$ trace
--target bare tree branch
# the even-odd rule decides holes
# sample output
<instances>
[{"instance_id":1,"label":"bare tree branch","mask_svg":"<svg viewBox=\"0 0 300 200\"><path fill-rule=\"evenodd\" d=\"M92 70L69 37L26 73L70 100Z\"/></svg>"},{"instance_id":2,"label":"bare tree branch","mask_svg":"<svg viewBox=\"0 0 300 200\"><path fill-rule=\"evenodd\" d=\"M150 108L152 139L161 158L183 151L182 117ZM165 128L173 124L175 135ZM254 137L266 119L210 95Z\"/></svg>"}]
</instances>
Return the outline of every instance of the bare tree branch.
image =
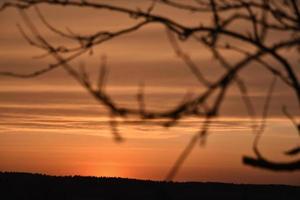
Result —
<instances>
[{"instance_id":1,"label":"bare tree branch","mask_svg":"<svg viewBox=\"0 0 300 200\"><path fill-rule=\"evenodd\" d=\"M13 8L20 10L25 26L18 26L23 37L29 44L44 52L36 58L43 58L51 55L57 62L46 67L27 74L22 74L15 72L0 72L0 75L21 78L32 78L49 72L57 68L62 68L95 98L101 104L106 108L110 117L109 123L114 137L117 141L123 140L118 130L118 119L134 116L144 120L164 119L165 121L159 124L167 127L174 126L182 119L192 116L204 122L199 131L191 139L186 147L179 156L166 178L168 180L172 180L198 141L204 141L208 134L211 119L218 116L228 91L233 84L237 85L249 115L253 121L253 131L256 135L253 145L253 150L257 158L243 156L243 163L250 166L279 171L285 171L300 170L299 160L292 161L287 163L270 161L262 156L258 147L258 142L264 130L266 123L273 90L277 79L289 86L289 90L295 94L296 100L300 106L300 97L299 70L290 57L281 52L295 51L299 57L300 37L300 17L299 6L296 1L292 0L288 3L274 0L264 0L260 1L252 0L219 1L213 0L182 1L166 0L151 0L146 10L134 9L97 1L77 0L54 1L50 0L20 0L11 2L5 2L0 7L0 11L4 12L6 9ZM144 93L144 84L140 86L136 96L138 108L120 107L105 89L107 74L106 57L102 59L97 82L93 83L85 66L78 68L72 65L71 62L86 53L92 52L93 48L123 35L135 32L151 24L160 24L165 28L170 43L177 56L182 60L204 89L192 97L186 98L177 105L169 109L161 111L154 111L146 108ZM48 22L38 7L39 5L60 6L95 9L99 11L106 10L112 12L121 13L137 21L135 25L127 27L117 31L101 30L86 35L75 33L71 30L63 31ZM252 68L255 63L267 69L265 73L275 77L266 95L266 99L259 127L256 123L256 109L251 102L248 90L249 86L244 82L240 72L247 68ZM203 74L201 67L194 62L189 54L183 51L178 43L191 40L207 48L226 71L220 74L216 74L213 81ZM202 14L207 12L211 17L211 24L204 23L200 18L199 25L190 26L162 14L154 14L154 10L160 3L168 7L168 8ZM61 45L55 46L44 37L26 14L26 9L34 8L40 21L44 24L47 29L61 38L69 40L76 45L70 46ZM241 55L234 61L221 52L229 50L233 51ZM283 108L283 114L292 121L299 134L299 123ZM299 154L299 146L286 150L288 156ZM282 38L273 40L269 38L271 33L285 34ZM244 24L246 30L238 30L236 23ZM276 65L269 64L267 57L276 61ZM251 48L245 50L238 45L244 45ZM227 41L233 41L230 45Z\"/></svg>"}]
</instances>

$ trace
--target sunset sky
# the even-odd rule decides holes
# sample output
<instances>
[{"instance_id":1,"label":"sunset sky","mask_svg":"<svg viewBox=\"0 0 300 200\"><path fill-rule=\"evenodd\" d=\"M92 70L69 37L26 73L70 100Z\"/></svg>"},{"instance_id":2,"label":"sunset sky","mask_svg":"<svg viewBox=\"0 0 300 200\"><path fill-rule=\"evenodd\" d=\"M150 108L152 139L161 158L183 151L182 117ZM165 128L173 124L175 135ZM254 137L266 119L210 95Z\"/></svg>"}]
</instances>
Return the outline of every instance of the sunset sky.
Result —
<instances>
[{"instance_id":1,"label":"sunset sky","mask_svg":"<svg viewBox=\"0 0 300 200\"><path fill-rule=\"evenodd\" d=\"M189 140L201 127L201 120L192 117L183 119L178 125L167 129L152 122L138 123L134 119L129 123L119 123L119 129L125 141L116 143L111 133L107 111L96 101L75 81L60 68L49 73L32 79L22 79L0 76L0 171L38 172L54 175L81 175L126 177L144 179L163 180L178 156ZM106 55L109 73L106 89L120 105L137 107L136 96L139 84L144 83L147 108L159 110L174 107L187 92L196 93L204 89L197 81L183 62L175 54L167 38L165 28L158 24L152 24L132 33L115 38L94 48L92 55L86 54L73 61L74 66L84 62L94 79L99 69L101 55ZM247 112L236 87L232 86L226 98L219 117L213 122L205 145L197 145L174 179L180 181L210 181L244 183L271 183L300 185L300 172L274 172L242 165L242 155L253 155L252 146L254 136L251 130L251 122L247 116ZM29 45L20 34L16 24L25 25L17 9L10 8L0 12L0 71L9 71L21 73L31 72L55 62L52 58L34 59L33 57L42 54L41 50ZM260 144L263 153L271 159L283 161L288 160L282 153L299 143L298 135L291 122L282 115L282 106L287 105L292 114L299 115L299 107L293 93L283 84L278 82L273 95L267 127ZM101 10L50 6L38 6L50 24L63 30L70 29L75 33L87 34L102 30L118 30L135 24L136 20L129 17L128 15ZM272 78L263 68L254 65L249 69L242 71L241 76L249 86L250 96L260 115L268 88ZM224 71L213 58L210 51L192 40L179 43L209 79L216 80ZM187 25L199 24L199 18L204 25L211 22L210 16L170 9L162 5L158 5L153 12L162 14ZM74 45L47 30L37 17L33 8L26 11L46 39L56 44ZM148 1L116 1L112 2L126 7L143 9L149 6ZM227 52L226 56L234 61L238 59L235 53ZM297 57L290 52L290 60L296 63ZM275 40L283 35L273 34L270 40Z\"/></svg>"}]
</instances>

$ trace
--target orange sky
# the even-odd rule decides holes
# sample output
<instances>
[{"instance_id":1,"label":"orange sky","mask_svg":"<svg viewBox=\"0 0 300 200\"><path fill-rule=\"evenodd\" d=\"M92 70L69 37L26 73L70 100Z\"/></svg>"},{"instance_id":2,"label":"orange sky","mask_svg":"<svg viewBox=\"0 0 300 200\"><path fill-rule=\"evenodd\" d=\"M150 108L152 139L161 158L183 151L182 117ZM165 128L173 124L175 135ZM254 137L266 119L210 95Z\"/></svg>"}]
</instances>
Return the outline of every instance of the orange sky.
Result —
<instances>
[{"instance_id":1,"label":"orange sky","mask_svg":"<svg viewBox=\"0 0 300 200\"><path fill-rule=\"evenodd\" d=\"M169 130L156 125L135 123L126 124L122 122L119 128L126 141L119 143L114 141L110 131L105 110L69 77L61 70L56 70L46 75L32 79L17 79L0 76L0 171L17 171L36 172L59 175L76 175L115 176L162 180L189 139L200 127L199 119L189 118ZM142 80L145 84L146 99L148 108L163 109L177 104L188 90L196 92L202 90L193 76L181 60L176 57L168 41L163 27L159 25L150 25L134 33L117 38L95 48L92 56L86 55L76 60L73 65L84 61L93 75L97 72L101 55L105 54L108 59L109 74L107 90L111 92L119 104L137 106L135 101L138 85ZM252 155L251 146L254 137L251 133L250 123L247 119L245 109L236 88L232 88L227 97L221 113L222 117L214 123L205 146L196 147L174 180L190 181L213 181L247 183L263 183L300 184L300 172L278 173L251 168L243 165L241 159L243 155ZM16 27L16 23L22 23L21 17L15 9L9 9L0 13L0 71L29 72L54 61L50 58L42 59L32 59L33 56L40 55L40 51L34 47L29 46L23 39ZM116 30L136 22L125 15L89 9L82 9L40 6L40 8L50 23L64 30L68 27L74 32L89 33L98 30ZM292 95L283 84L278 84L273 95L276 100L272 102L268 127L261 143L264 153L274 160L283 159L282 152L295 145L296 133L289 121L281 117L281 106L288 104L291 110L297 110L297 104ZM254 103L259 108L263 105L264 97L270 77L259 67L254 66L249 70L242 71L242 77L251 86L249 90ZM190 41L181 44L209 78L214 79L222 72L207 49ZM198 23L200 17L204 24L210 22L210 17L170 10L159 5L154 11L191 25ZM63 42L43 27L36 17L34 11L30 9L28 13L46 38L56 43ZM124 6L145 8L145 1L132 1ZM229 52L227 56L233 59L237 59L235 54ZM291 53L291 60L296 60ZM119 3L125 1L113 1Z\"/></svg>"}]
</instances>

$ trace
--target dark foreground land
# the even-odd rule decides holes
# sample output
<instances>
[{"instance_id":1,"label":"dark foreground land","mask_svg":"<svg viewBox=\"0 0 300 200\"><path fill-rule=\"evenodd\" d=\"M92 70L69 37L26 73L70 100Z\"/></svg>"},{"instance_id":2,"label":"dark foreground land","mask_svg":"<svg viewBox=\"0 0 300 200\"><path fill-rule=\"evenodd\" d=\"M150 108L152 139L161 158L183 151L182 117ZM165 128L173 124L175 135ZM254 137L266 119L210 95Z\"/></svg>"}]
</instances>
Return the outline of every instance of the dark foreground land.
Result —
<instances>
[{"instance_id":1,"label":"dark foreground land","mask_svg":"<svg viewBox=\"0 0 300 200\"><path fill-rule=\"evenodd\" d=\"M130 179L116 178L103 178L91 177L69 176L64 177L50 176L38 174L20 173L0 173L0 199L4 200L15 199L21 200L25 199L32 200L38 199L39 200L47 199L56 200L60 199L73 200L100 200L115 199L144 200L165 199L176 200L203 199L212 200L216 199L221 200L239 199L272 200L300 200L300 187L280 185L244 185L216 183L208 183L188 182L184 183L172 182L167 182L147 181Z\"/></svg>"}]
</instances>

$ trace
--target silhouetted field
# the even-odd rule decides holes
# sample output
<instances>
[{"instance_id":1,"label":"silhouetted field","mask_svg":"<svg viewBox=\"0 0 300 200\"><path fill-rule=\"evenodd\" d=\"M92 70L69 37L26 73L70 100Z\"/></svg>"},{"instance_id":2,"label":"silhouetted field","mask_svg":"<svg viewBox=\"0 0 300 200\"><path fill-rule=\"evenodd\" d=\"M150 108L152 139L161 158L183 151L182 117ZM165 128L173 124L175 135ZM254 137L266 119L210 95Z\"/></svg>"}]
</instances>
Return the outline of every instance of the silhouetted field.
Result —
<instances>
[{"instance_id":1,"label":"silhouetted field","mask_svg":"<svg viewBox=\"0 0 300 200\"><path fill-rule=\"evenodd\" d=\"M55 200L59 199L72 200L92 200L97 199L101 200L116 199L144 200L165 199L177 200L182 199L186 200L191 199L227 199L253 199L258 200L262 199L266 200L270 199L291 200L300 200L300 187L281 185L243 185L235 184L213 183L189 182L182 183L178 182L170 182L148 181L131 179L117 178L102 178L92 177L70 176L51 176L38 174L20 173L0 172L0 199L16 199L20 200L24 199L29 200L40 199L51 199Z\"/></svg>"}]
</instances>

